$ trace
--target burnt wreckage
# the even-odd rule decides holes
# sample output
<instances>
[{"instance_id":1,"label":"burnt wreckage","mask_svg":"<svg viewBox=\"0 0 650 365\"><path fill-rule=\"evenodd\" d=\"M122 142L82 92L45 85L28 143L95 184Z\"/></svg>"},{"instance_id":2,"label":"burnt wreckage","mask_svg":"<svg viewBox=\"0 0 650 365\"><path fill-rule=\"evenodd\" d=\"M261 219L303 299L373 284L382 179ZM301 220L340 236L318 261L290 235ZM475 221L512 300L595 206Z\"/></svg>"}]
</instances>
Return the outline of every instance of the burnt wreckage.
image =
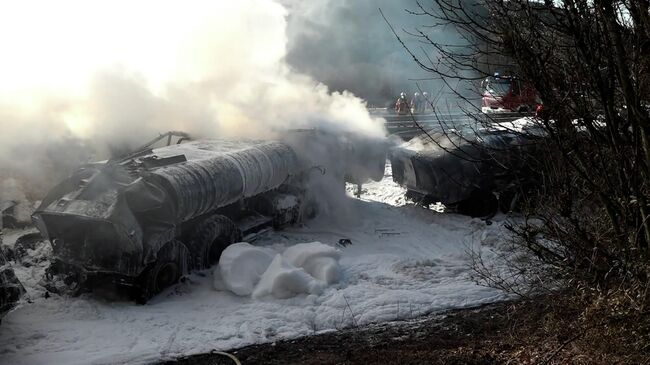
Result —
<instances>
[{"instance_id":1,"label":"burnt wreckage","mask_svg":"<svg viewBox=\"0 0 650 365\"><path fill-rule=\"evenodd\" d=\"M16 202L11 201L0 202L0 320L8 312L16 306L18 302L25 292L24 288L17 278L10 262L15 260L14 250L3 245L2 237L3 229L8 226L13 228L25 224L14 217Z\"/></svg>"},{"instance_id":2,"label":"burnt wreckage","mask_svg":"<svg viewBox=\"0 0 650 365\"><path fill-rule=\"evenodd\" d=\"M393 149L390 156L393 180L397 183L407 188L407 196L415 201L426 205L439 202L457 212L475 217L490 218L500 209L505 212L514 208L519 198L532 187L539 185L539 178L534 168L530 163L540 140L543 136L533 126L526 130L518 131L507 128L498 128L457 131L438 132L421 135L400 146Z\"/></svg>"},{"instance_id":3,"label":"burnt wreckage","mask_svg":"<svg viewBox=\"0 0 650 365\"><path fill-rule=\"evenodd\" d=\"M22 285L16 277L13 270L7 260L1 247L1 236L0 239L0 321L4 315L15 306L25 291Z\"/></svg>"},{"instance_id":4,"label":"burnt wreckage","mask_svg":"<svg viewBox=\"0 0 650 365\"><path fill-rule=\"evenodd\" d=\"M189 270L206 268L215 263L226 246L267 227L280 227L295 223L314 209L307 193L307 184L312 174L327 173L313 161L298 155L294 146L309 145L314 138L325 139L331 142L333 150L363 159L369 155L353 143L354 138L343 140L338 136L312 131L297 131L285 140L258 141L244 140L206 140L188 141L182 133L178 144L170 144L173 133L161 137L168 138L168 146L152 149L153 141L140 150L122 158L84 166L50 192L33 215L33 220L40 231L52 244L55 261L51 271L63 277L67 284L77 287L80 291L107 284L130 288L137 301L145 301L174 283ZM349 181L360 181L379 174L375 171L361 177L350 161L349 169L343 173ZM371 153L382 163L374 164L381 169L386 158L385 151Z\"/></svg>"}]
</instances>

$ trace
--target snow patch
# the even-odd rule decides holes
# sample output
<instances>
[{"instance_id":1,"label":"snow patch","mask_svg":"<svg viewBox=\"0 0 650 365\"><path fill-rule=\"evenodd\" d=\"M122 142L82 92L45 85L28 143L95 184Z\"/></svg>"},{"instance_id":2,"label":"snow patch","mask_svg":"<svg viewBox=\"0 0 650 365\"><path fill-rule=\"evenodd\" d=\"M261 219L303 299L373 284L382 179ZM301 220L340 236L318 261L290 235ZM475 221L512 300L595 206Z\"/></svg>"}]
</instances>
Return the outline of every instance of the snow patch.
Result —
<instances>
[{"instance_id":1,"label":"snow patch","mask_svg":"<svg viewBox=\"0 0 650 365\"><path fill-rule=\"evenodd\" d=\"M497 252L507 239L506 216L497 215L492 224L453 214L442 214L410 204L403 199L404 189L392 182L389 165L383 181L365 184L361 199L349 199L350 215L338 223L320 216L301 225L260 235L254 244L269 253L268 264L258 273L261 279L278 253L290 264L286 251L299 243L319 241L332 247L344 237L352 242L339 249L341 278L338 284L323 288L322 294L303 294L280 300L269 294L261 300L250 297L234 295L226 288L215 292L212 277L194 273L182 284L164 292L144 306L128 302L109 302L91 295L76 297L53 294L47 296L40 280L43 276L45 261L30 267L14 264L14 270L29 293L24 297L30 299L5 316L0 327L0 364L113 364L117 363L144 364L217 349L227 350L258 343L279 341L352 326L360 326L385 321L415 318L435 311L479 305L507 298L502 292L474 284L468 262L467 249L480 250L487 264L493 263ZM12 246L18 233L4 231L5 242ZM231 267L227 274L236 277L236 267ZM214 276L223 275L218 266Z\"/></svg>"}]
</instances>

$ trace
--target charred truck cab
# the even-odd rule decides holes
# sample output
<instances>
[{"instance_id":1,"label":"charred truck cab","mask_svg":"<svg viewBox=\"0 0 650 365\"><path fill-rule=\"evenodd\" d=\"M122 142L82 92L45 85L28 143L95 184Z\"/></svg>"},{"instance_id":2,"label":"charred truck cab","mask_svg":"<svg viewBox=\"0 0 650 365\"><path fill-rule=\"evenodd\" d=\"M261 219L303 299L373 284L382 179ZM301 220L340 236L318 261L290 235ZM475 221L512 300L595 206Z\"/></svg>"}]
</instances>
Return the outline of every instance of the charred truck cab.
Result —
<instances>
[{"instance_id":1,"label":"charred truck cab","mask_svg":"<svg viewBox=\"0 0 650 365\"><path fill-rule=\"evenodd\" d=\"M142 303L174 283L190 270L206 268L217 262L224 247L267 227L280 227L298 222L303 215L305 182L312 169L303 165L291 146L281 141L221 140L196 140L155 149L145 148L124 158L84 166L50 192L34 214L33 219L40 232L51 241L55 258L51 273L61 275L67 283L80 291L109 284L127 288Z\"/></svg>"}]
</instances>

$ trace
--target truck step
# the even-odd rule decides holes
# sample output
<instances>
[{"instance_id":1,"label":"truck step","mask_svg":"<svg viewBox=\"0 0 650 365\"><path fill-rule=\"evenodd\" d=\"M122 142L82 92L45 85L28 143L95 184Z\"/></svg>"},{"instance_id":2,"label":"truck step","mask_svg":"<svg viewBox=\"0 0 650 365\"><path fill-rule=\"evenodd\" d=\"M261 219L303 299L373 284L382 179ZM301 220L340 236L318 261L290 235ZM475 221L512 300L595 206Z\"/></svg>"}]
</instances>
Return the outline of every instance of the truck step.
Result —
<instances>
[{"instance_id":1,"label":"truck step","mask_svg":"<svg viewBox=\"0 0 650 365\"><path fill-rule=\"evenodd\" d=\"M237 226L242 233L242 237L246 240L252 240L258 235L272 228L272 218L268 216L262 215L258 213L251 212L251 214L248 214L243 218L235 222Z\"/></svg>"}]
</instances>

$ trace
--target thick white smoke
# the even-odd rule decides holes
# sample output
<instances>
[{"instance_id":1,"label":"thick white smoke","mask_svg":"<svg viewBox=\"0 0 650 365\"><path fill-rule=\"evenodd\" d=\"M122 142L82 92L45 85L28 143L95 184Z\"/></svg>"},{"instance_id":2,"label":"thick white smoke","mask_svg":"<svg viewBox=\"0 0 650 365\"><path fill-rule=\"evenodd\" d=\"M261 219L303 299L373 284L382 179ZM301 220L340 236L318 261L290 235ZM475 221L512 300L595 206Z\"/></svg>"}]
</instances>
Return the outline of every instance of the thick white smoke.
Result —
<instances>
[{"instance_id":1,"label":"thick white smoke","mask_svg":"<svg viewBox=\"0 0 650 365\"><path fill-rule=\"evenodd\" d=\"M453 27L430 26L437 23L435 19L419 11L417 0L279 0L289 8L288 31L289 38L287 62L301 72L306 73L323 82L335 90L349 90L369 101L371 105L382 107L393 104L401 91L411 95L417 91L426 91L437 99L441 106L456 102L457 98L441 80L433 78L433 74L421 68L398 41L379 12L380 8L406 46L427 65L429 60L437 63L438 55L436 49L414 35L422 30L431 40L445 44L462 44L467 43ZM432 11L435 6L435 2L419 1L427 10Z\"/></svg>"},{"instance_id":2,"label":"thick white smoke","mask_svg":"<svg viewBox=\"0 0 650 365\"><path fill-rule=\"evenodd\" d=\"M274 0L204 1L113 1L61 0L55 2L28 0L0 5L0 43L5 47L0 62L0 174L0 180L11 178L21 180L38 195L93 151L96 158L106 153L108 146L134 146L145 142L157 134L171 130L181 130L203 137L226 136L267 136L283 129L313 127L356 131L372 136L382 136L383 128L381 122L370 117L362 100L346 92L329 92L327 86L292 70L285 61L287 50L287 10Z\"/></svg>"}]
</instances>

